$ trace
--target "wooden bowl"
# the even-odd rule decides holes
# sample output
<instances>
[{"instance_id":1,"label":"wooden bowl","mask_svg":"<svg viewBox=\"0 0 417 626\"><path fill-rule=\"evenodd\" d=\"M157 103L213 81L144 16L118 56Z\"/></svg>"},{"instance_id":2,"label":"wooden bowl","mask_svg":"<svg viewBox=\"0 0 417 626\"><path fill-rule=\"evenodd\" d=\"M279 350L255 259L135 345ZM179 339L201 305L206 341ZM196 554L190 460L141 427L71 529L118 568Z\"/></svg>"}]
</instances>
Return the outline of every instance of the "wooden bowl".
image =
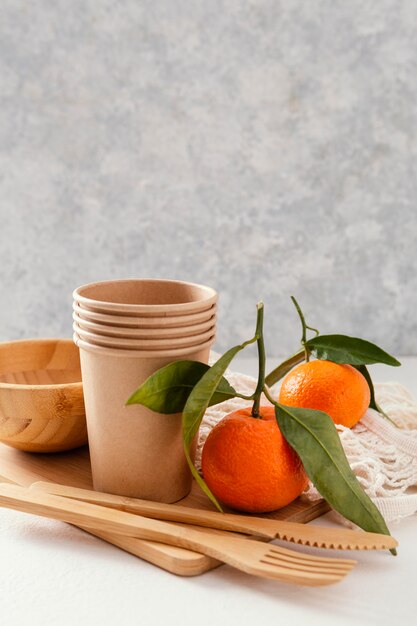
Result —
<instances>
[{"instance_id":1,"label":"wooden bowl","mask_svg":"<svg viewBox=\"0 0 417 626\"><path fill-rule=\"evenodd\" d=\"M87 433L79 354L77 346L70 339L35 339L0 343L0 441L18 449L33 452L56 452L72 449L87 444Z\"/></svg>"}]
</instances>

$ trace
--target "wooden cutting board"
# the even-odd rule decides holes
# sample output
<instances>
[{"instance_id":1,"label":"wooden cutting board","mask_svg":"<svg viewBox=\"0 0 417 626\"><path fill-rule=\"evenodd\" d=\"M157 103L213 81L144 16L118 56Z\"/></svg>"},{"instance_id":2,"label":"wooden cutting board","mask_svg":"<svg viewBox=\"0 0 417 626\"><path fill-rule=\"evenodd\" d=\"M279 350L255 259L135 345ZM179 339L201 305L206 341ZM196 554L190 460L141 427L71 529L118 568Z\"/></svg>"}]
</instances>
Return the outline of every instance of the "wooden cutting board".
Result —
<instances>
[{"instance_id":1,"label":"wooden cutting board","mask_svg":"<svg viewBox=\"0 0 417 626\"><path fill-rule=\"evenodd\" d=\"M0 481L14 482L23 486L28 486L34 482L41 480L83 488L92 489L91 469L88 448L84 447L74 451L54 454L36 454L23 452L0 443ZM144 540L89 531L87 531L131 553L173 573L184 576L198 575L219 566L220 562L201 554L184 549ZM282 519L305 523L327 512L329 508L325 501L305 502L298 499L284 508L263 516L278 519ZM179 503L190 507L213 510L214 507L195 482L190 494Z\"/></svg>"}]
</instances>

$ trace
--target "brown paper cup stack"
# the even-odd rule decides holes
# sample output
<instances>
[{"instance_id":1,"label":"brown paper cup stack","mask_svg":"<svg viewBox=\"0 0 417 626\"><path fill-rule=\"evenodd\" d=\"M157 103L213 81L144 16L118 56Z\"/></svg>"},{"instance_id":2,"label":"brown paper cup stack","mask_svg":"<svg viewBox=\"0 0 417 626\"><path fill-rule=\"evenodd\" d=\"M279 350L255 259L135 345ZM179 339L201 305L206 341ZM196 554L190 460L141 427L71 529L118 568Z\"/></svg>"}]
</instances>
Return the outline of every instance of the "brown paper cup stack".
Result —
<instances>
[{"instance_id":1,"label":"brown paper cup stack","mask_svg":"<svg viewBox=\"0 0 417 626\"><path fill-rule=\"evenodd\" d=\"M191 488L191 475L185 459L182 442L181 414L163 415L155 413L140 405L126 406L126 402L135 389L155 371L173 361L183 359L207 362L215 336L217 293L209 287L178 281L137 279L133 280L109 281L82 286L74 291L74 340L80 349L84 393L94 488L101 491L164 502L174 502L185 496Z\"/></svg>"}]
</instances>

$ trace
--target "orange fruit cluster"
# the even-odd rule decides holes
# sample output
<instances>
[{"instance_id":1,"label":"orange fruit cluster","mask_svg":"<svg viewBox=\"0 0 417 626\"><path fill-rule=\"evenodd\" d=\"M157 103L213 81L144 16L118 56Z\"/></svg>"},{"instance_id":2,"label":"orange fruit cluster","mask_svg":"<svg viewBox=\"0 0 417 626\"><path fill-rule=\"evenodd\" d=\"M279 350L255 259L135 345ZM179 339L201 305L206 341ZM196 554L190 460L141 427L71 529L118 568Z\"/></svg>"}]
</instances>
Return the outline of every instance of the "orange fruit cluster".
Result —
<instances>
[{"instance_id":1,"label":"orange fruit cluster","mask_svg":"<svg viewBox=\"0 0 417 626\"><path fill-rule=\"evenodd\" d=\"M307 487L308 479L299 457L284 438L277 424L274 407L265 406L260 408L260 418L253 418L250 407L238 410L228 415L212 429L203 448L202 461L203 476L207 484L216 497L229 507L243 511L255 513L273 511L290 503ZM316 360L299 365L289 372L283 381L279 395L279 403L288 406L320 410L328 413L336 424L352 427L362 418L370 403L370 391L367 381L361 373L350 365L341 365L330 361Z\"/></svg>"}]
</instances>

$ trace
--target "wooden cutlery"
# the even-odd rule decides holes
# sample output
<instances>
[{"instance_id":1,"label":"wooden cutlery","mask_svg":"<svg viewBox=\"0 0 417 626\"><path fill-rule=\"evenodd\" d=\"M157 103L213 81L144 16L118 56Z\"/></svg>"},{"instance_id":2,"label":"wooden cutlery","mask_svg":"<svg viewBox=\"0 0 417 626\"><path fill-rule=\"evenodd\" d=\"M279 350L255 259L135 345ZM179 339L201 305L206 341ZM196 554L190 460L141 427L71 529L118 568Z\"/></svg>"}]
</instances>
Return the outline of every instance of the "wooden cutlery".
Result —
<instances>
[{"instance_id":1,"label":"wooden cutlery","mask_svg":"<svg viewBox=\"0 0 417 626\"><path fill-rule=\"evenodd\" d=\"M314 547L349 550L381 550L395 548L398 544L392 536L353 530L314 526L292 522L244 515L221 513L177 505L165 504L103 493L47 482L36 482L30 488L45 493L58 495L159 520L178 522L199 526L251 535L269 540L276 539Z\"/></svg>"},{"instance_id":2,"label":"wooden cutlery","mask_svg":"<svg viewBox=\"0 0 417 626\"><path fill-rule=\"evenodd\" d=\"M0 484L0 506L67 522L96 530L100 533L109 533L145 539L195 550L253 575L310 586L332 584L344 578L355 565L356 561L344 559L335 559L310 555L273 545L266 545L250 539L231 536L225 533L211 533L184 526L176 525L83 501L48 493L35 488L29 489L11 484Z\"/></svg>"}]
</instances>

